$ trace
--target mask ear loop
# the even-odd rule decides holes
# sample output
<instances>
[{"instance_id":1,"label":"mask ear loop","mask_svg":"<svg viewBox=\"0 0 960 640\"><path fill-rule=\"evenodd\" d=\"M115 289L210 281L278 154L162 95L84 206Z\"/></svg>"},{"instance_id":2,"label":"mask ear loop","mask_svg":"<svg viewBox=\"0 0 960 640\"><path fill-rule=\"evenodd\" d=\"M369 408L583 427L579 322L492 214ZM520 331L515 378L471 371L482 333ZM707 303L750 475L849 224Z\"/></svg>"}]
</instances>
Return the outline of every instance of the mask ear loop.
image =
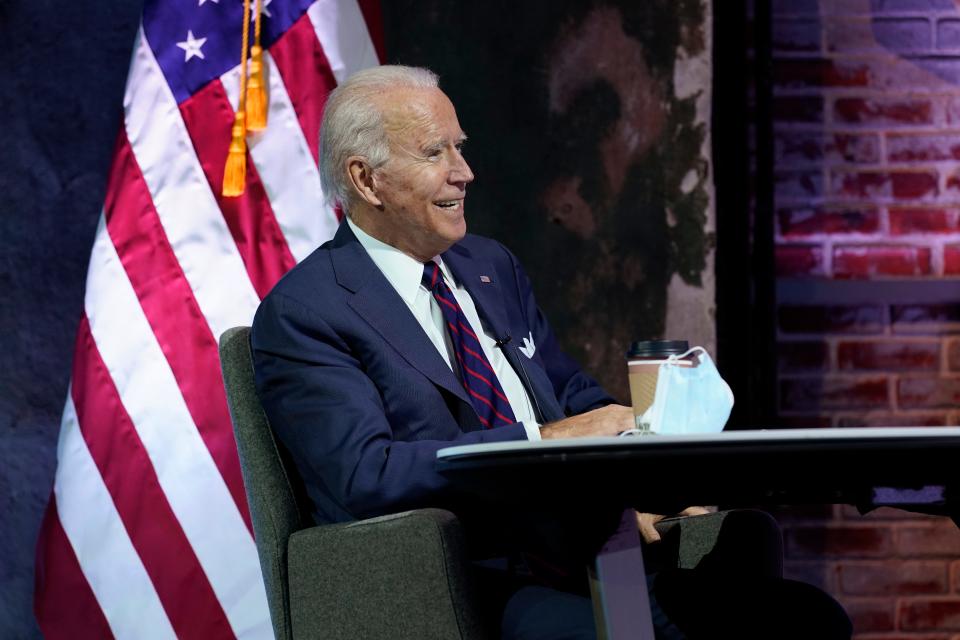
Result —
<instances>
[{"instance_id":1,"label":"mask ear loop","mask_svg":"<svg viewBox=\"0 0 960 640\"><path fill-rule=\"evenodd\" d=\"M704 354L707 354L706 350L700 346L695 346L680 354L670 354L664 364L668 364L676 366L676 362L686 359L689 356L698 351Z\"/></svg>"}]
</instances>

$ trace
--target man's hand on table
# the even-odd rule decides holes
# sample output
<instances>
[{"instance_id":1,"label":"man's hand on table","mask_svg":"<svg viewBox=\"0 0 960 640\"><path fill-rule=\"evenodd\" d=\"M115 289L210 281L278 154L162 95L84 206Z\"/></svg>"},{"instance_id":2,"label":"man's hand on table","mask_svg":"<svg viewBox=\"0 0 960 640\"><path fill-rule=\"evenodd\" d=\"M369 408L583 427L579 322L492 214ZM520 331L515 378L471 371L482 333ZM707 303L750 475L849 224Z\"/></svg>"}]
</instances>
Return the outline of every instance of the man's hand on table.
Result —
<instances>
[{"instance_id":1,"label":"man's hand on table","mask_svg":"<svg viewBox=\"0 0 960 640\"><path fill-rule=\"evenodd\" d=\"M644 542L649 543L659 542L661 538L655 526L660 521L668 517L674 517L663 515L637 512L637 519L638 527ZM693 506L687 508L675 515L680 516L689 516L704 515L712 512L708 508L697 506Z\"/></svg>"},{"instance_id":2,"label":"man's hand on table","mask_svg":"<svg viewBox=\"0 0 960 640\"><path fill-rule=\"evenodd\" d=\"M551 439L608 436L615 436L624 431L634 428L635 423L632 408L620 405L611 405L544 425L540 429L541 439Z\"/></svg>"}]
</instances>

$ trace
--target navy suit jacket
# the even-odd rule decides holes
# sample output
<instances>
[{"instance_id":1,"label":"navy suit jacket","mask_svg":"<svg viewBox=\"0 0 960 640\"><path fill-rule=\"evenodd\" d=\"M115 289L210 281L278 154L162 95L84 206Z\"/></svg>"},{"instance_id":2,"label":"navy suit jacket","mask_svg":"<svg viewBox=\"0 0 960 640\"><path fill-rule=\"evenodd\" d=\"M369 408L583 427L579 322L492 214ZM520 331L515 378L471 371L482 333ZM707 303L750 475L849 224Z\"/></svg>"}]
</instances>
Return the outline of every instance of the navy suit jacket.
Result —
<instances>
[{"instance_id":1,"label":"navy suit jacket","mask_svg":"<svg viewBox=\"0 0 960 640\"><path fill-rule=\"evenodd\" d=\"M434 469L436 450L455 445L526 439L521 423L484 430L463 387L408 308L344 222L335 236L289 272L261 303L253 323L252 344L257 390L271 425L297 465L315 508L318 523L339 522L424 506L455 508L460 497ZM453 274L472 296L482 322L492 336L513 338L502 348L529 393L541 424L578 414L614 401L561 350L543 314L537 307L529 281L515 257L500 243L471 234L441 255ZM536 348L531 359L518 349L531 334Z\"/></svg>"}]
</instances>

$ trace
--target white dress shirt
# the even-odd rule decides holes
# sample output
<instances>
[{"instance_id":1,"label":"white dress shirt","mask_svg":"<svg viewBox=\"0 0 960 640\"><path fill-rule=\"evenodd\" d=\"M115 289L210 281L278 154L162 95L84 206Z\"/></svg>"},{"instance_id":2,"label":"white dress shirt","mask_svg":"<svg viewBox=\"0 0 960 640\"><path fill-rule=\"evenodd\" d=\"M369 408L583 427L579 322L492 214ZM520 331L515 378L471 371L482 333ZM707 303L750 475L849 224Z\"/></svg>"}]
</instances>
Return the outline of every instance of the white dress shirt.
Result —
<instances>
[{"instance_id":1,"label":"white dress shirt","mask_svg":"<svg viewBox=\"0 0 960 640\"><path fill-rule=\"evenodd\" d=\"M439 305L432 294L422 283L424 264L393 247L369 235L357 226L348 218L347 223L365 250L409 308L418 322L453 372L459 376L457 363L454 355L453 348ZM432 258L437 263L471 327L479 338L484 354L495 372L517 421L522 423L529 440L540 440L540 432L531 401L518 376L496 343L496 339L481 322L473 300L467 291L453 276L440 257Z\"/></svg>"}]
</instances>

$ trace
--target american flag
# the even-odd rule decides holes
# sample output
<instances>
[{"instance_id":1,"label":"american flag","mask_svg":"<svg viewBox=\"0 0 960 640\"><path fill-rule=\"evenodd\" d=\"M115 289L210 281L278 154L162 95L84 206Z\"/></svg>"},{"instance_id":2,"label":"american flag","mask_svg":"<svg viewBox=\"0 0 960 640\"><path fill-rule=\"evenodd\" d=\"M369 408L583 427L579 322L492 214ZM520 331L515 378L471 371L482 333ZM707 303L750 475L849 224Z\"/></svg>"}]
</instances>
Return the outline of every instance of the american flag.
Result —
<instances>
[{"instance_id":1,"label":"american flag","mask_svg":"<svg viewBox=\"0 0 960 640\"><path fill-rule=\"evenodd\" d=\"M320 116L329 91L352 72L377 64L381 39L378 1L354 0L266 0L263 5L262 36L269 100L267 129L248 136L246 186L240 198L221 197L224 169L239 92L243 3L237 0L147 0L134 48L124 98L124 120L115 147L104 206L93 247L58 446L57 475L37 546L35 613L46 638L186 638L273 637L218 360L217 339L226 328L250 323L260 300L284 272L334 234L338 217L324 202L317 165Z\"/></svg>"}]
</instances>

